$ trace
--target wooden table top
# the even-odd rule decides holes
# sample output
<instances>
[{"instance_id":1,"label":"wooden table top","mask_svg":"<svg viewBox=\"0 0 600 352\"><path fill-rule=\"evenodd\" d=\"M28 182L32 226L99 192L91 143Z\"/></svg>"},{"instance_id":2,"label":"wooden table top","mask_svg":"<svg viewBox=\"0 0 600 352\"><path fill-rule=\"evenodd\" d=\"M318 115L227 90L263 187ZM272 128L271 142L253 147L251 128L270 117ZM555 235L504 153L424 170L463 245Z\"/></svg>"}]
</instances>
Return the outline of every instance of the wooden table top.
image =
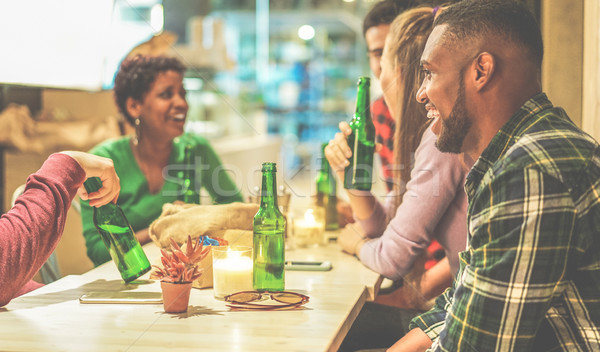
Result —
<instances>
[{"instance_id":1,"label":"wooden table top","mask_svg":"<svg viewBox=\"0 0 600 352\"><path fill-rule=\"evenodd\" d=\"M68 276L16 299L0 310L0 350L5 351L271 351L336 351L366 300L373 299L382 280L379 275L363 266L356 258L341 252L336 244L323 247L287 250L285 260L330 260L333 266L331 272L286 271L286 289L306 294L311 298L303 309L287 311L232 311L221 301L214 299L212 289L192 289L188 313L166 315L161 304L80 304L79 297L83 294L96 291L123 291L127 290L160 292L160 282L149 280L147 274L133 284L124 284L113 262L106 263L82 275ZM158 248L151 243L143 247L152 263L159 255Z\"/></svg>"}]
</instances>

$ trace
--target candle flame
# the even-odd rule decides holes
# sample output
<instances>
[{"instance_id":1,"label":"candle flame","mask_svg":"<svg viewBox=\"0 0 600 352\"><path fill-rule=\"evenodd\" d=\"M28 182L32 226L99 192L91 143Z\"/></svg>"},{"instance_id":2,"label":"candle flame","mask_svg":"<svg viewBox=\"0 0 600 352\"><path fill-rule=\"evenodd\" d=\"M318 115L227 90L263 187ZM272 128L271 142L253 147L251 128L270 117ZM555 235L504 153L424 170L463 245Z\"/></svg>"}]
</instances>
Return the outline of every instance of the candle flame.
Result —
<instances>
[{"instance_id":1,"label":"candle flame","mask_svg":"<svg viewBox=\"0 0 600 352\"><path fill-rule=\"evenodd\" d=\"M315 224L316 222L314 211L313 209L309 209L305 212L304 216L304 220L305 220L307 224Z\"/></svg>"},{"instance_id":2,"label":"candle flame","mask_svg":"<svg viewBox=\"0 0 600 352\"><path fill-rule=\"evenodd\" d=\"M241 256L241 252L237 250L232 250L231 246L230 248L229 246L227 250L227 256L225 257L233 259L240 258Z\"/></svg>"}]
</instances>

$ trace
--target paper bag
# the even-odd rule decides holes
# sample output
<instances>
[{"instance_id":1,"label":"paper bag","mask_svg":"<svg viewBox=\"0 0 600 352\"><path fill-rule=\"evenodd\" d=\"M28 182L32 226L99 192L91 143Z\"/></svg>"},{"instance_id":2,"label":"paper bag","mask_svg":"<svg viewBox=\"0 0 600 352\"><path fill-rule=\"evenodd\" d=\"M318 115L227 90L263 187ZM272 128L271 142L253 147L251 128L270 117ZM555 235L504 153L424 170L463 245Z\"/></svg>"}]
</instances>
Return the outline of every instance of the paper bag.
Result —
<instances>
[{"instance_id":1,"label":"paper bag","mask_svg":"<svg viewBox=\"0 0 600 352\"><path fill-rule=\"evenodd\" d=\"M149 236L158 247L169 250L170 246L169 238L173 238L180 245L186 241L189 234L194 240L201 236L206 235L212 238L226 240L229 245L252 247L252 220L257 211L259 206L255 204L234 203L219 205L176 204L168 203L163 205L163 210L160 216L149 226ZM200 262L199 267L204 273L193 283L193 287L200 288L212 287L212 251Z\"/></svg>"}]
</instances>

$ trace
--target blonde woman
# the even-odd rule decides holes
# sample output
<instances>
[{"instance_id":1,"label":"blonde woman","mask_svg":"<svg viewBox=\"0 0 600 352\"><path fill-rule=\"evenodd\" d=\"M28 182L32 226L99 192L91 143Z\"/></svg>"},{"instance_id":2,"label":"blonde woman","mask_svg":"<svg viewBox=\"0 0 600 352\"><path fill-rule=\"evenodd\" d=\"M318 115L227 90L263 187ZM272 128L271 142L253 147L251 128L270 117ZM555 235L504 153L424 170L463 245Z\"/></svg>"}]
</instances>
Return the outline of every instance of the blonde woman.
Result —
<instances>
[{"instance_id":1,"label":"blonde woman","mask_svg":"<svg viewBox=\"0 0 600 352\"><path fill-rule=\"evenodd\" d=\"M424 107L414 99L423 75L420 65L420 57L427 39L432 29L435 12L435 8L423 7L409 10L399 15L392 23L386 41L381 64L382 70L380 79L385 100L396 122L394 141L394 187L383 204L369 192L352 190L347 192L355 218L364 230L364 235L350 224L341 233L337 240L346 252L357 255L366 266L393 280L403 279L412 271L412 280L416 294L411 298L426 301L438 295L451 284L453 275L459 270L458 253L466 248L466 218L467 198L462 186L468 169L460 156L442 153L435 147L436 137L432 131ZM343 171L352 153L346 141L351 131L347 123L341 122L339 132L326 148L326 157L339 177L343 177ZM447 258L423 274L421 258L434 238L443 246ZM407 302L418 307L420 303Z\"/></svg>"}]
</instances>

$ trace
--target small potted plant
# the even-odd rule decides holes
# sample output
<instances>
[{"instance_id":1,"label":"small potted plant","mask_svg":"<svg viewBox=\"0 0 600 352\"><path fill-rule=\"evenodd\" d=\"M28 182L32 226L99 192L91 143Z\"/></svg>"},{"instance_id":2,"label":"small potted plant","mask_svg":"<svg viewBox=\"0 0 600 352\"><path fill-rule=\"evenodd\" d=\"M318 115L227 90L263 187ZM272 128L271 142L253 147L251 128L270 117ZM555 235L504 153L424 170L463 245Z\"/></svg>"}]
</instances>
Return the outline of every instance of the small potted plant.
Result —
<instances>
[{"instance_id":1,"label":"small potted plant","mask_svg":"<svg viewBox=\"0 0 600 352\"><path fill-rule=\"evenodd\" d=\"M203 248L203 240L201 235L194 243L189 235L188 237L185 252L171 237L171 253L161 248L161 256L162 268L155 265L156 270L151 274L151 278L161 280L161 287L162 291L164 308L166 313L179 313L186 312L188 308L189 297L193 281L200 277L202 273L198 266L201 260L210 253L210 246Z\"/></svg>"}]
</instances>

